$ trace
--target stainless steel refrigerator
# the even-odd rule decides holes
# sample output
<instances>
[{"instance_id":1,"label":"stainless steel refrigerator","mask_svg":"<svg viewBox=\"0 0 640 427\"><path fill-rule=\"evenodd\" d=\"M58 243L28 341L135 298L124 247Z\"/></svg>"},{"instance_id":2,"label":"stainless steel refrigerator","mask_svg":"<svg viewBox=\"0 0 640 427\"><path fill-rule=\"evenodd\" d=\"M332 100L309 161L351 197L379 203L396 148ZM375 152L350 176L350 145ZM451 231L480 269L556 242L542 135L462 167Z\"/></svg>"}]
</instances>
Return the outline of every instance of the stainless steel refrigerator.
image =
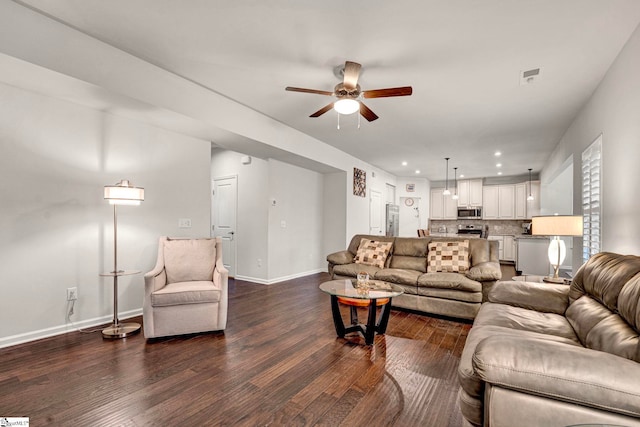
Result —
<instances>
[{"instance_id":1,"label":"stainless steel refrigerator","mask_svg":"<svg viewBox=\"0 0 640 427\"><path fill-rule=\"evenodd\" d=\"M390 237L394 236L398 236L399 230L399 206L392 204L386 204L386 214L385 229L386 227L385 235Z\"/></svg>"}]
</instances>

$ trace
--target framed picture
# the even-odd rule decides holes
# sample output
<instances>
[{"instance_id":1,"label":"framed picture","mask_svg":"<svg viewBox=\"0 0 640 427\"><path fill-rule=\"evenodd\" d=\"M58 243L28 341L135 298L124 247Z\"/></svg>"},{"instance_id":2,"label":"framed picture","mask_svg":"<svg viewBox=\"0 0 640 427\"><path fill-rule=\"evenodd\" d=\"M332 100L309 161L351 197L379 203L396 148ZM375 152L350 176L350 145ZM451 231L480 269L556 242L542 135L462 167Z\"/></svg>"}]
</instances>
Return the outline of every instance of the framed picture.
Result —
<instances>
[{"instance_id":1,"label":"framed picture","mask_svg":"<svg viewBox=\"0 0 640 427\"><path fill-rule=\"evenodd\" d=\"M366 172L363 170L354 167L353 180L353 193L355 196L366 197Z\"/></svg>"},{"instance_id":2,"label":"framed picture","mask_svg":"<svg viewBox=\"0 0 640 427\"><path fill-rule=\"evenodd\" d=\"M415 184L411 183L410 184L406 184L406 192L414 192L415 190Z\"/></svg>"}]
</instances>

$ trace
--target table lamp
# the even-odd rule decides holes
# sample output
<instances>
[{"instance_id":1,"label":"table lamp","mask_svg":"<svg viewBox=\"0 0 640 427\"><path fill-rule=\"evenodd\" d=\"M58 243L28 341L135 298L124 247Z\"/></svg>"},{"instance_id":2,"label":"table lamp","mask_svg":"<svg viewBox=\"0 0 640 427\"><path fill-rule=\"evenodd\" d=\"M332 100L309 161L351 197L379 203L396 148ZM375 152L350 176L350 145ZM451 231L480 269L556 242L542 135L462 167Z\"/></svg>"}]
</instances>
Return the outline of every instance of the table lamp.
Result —
<instances>
[{"instance_id":1,"label":"table lamp","mask_svg":"<svg viewBox=\"0 0 640 427\"><path fill-rule=\"evenodd\" d=\"M114 230L113 234L114 238L114 267L112 271L100 275L102 276L113 277L113 289L114 293L113 297L114 305L113 321L112 325L102 331L103 338L111 339L122 338L139 332L142 326L137 323L120 323L118 317L118 276L130 275L139 273L139 271L127 271L118 269L117 258L117 205L139 205L144 199L144 189L136 187L128 180L122 180L114 185L104 187L104 199L114 206Z\"/></svg>"},{"instance_id":2,"label":"table lamp","mask_svg":"<svg viewBox=\"0 0 640 427\"><path fill-rule=\"evenodd\" d=\"M554 273L552 277L546 277L542 280L552 283L564 283L564 279L558 277L559 269L566 256L566 247L564 241L560 239L560 236L583 236L583 216L559 215L552 216L534 216L532 219L532 235L547 236L552 236L548 250L548 256L550 264L554 267Z\"/></svg>"}]
</instances>

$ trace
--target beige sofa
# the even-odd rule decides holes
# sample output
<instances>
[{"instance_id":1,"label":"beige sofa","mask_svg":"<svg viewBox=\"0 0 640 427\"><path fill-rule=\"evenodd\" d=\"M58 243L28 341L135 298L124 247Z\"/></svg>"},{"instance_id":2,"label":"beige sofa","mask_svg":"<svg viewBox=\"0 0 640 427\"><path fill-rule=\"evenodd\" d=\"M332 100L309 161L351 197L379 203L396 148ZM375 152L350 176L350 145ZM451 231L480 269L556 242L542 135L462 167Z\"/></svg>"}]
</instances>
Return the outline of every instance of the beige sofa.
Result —
<instances>
[{"instance_id":1,"label":"beige sofa","mask_svg":"<svg viewBox=\"0 0 640 427\"><path fill-rule=\"evenodd\" d=\"M327 256L329 274L335 279L342 278L355 278L360 271L368 273L371 278L396 284L403 289L404 294L392 299L392 306L465 319L473 319L478 311L483 300L483 295L487 295L489 290L502 276L498 260L498 242L484 239L444 238L431 237L415 238L388 237L368 235L354 235L347 249ZM460 273L452 272L427 272L428 243L438 241L457 241L469 240L470 266L468 271ZM391 253L387 258L383 268L353 262L362 238L392 243Z\"/></svg>"},{"instance_id":2,"label":"beige sofa","mask_svg":"<svg viewBox=\"0 0 640 427\"><path fill-rule=\"evenodd\" d=\"M466 341L458 371L460 383L459 402L466 425L491 427L512 426L546 426L603 425L640 426L640 257L601 253L592 257L578 271L571 286L509 281L498 282L489 295L489 301L482 305Z\"/></svg>"}]
</instances>

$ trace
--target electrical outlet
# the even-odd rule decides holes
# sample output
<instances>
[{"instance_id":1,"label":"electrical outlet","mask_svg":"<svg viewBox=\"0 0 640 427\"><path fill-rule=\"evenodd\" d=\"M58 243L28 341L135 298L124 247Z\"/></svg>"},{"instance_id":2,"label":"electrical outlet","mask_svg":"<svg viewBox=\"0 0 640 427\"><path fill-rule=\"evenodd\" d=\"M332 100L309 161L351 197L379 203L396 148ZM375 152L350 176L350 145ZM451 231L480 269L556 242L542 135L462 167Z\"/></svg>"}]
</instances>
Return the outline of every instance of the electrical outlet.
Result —
<instances>
[{"instance_id":1,"label":"electrical outlet","mask_svg":"<svg viewBox=\"0 0 640 427\"><path fill-rule=\"evenodd\" d=\"M77 287L70 287L72 288L67 288L67 301L74 301L78 299L78 294Z\"/></svg>"}]
</instances>

